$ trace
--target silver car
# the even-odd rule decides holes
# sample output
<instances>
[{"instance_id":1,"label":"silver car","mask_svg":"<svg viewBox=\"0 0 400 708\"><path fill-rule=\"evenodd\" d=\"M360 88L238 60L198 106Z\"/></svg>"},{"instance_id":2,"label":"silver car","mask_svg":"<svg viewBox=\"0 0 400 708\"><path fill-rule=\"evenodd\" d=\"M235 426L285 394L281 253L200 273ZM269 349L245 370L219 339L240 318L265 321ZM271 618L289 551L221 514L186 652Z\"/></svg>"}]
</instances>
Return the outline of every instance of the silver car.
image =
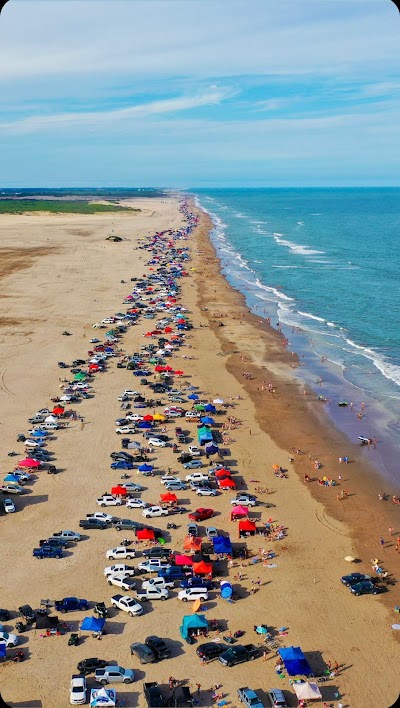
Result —
<instances>
[{"instance_id":1,"label":"silver car","mask_svg":"<svg viewBox=\"0 0 400 708\"><path fill-rule=\"evenodd\" d=\"M95 676L95 680L103 685L110 683L124 683L128 684L134 682L134 671L131 669L125 669L117 665L108 665L103 668L96 669Z\"/></svg>"}]
</instances>

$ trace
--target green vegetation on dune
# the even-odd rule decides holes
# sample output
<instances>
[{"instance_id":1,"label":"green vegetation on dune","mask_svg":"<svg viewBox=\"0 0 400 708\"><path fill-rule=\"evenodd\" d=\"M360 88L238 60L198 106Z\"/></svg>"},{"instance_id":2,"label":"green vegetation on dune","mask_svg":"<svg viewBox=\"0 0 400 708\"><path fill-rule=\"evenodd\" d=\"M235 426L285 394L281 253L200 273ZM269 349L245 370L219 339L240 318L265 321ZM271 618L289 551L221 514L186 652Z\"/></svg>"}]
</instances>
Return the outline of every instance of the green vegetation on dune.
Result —
<instances>
[{"instance_id":1,"label":"green vegetation on dune","mask_svg":"<svg viewBox=\"0 0 400 708\"><path fill-rule=\"evenodd\" d=\"M115 204L103 204L78 200L74 201L29 199L0 199L0 213L7 214L20 214L26 212L42 212L63 213L92 214L108 212L139 212L142 210L135 208L122 206Z\"/></svg>"}]
</instances>

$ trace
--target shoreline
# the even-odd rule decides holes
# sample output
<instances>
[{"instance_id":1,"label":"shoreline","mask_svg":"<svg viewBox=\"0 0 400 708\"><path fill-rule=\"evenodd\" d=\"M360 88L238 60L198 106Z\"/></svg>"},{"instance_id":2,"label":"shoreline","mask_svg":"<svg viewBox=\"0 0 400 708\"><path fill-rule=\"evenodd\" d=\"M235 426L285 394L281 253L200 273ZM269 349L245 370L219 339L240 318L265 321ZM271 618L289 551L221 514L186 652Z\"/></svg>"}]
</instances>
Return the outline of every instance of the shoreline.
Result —
<instances>
[{"instance_id":1,"label":"shoreline","mask_svg":"<svg viewBox=\"0 0 400 708\"><path fill-rule=\"evenodd\" d=\"M211 232L214 227L211 217L200 207L193 207L203 215L205 242L197 243L197 248L204 250L202 260L206 260L208 275L225 290L226 307L238 317L243 313L242 323L264 336L264 351L258 353L253 362L241 363L238 351L243 349L242 345L232 346L227 338L228 326L218 327L218 321L211 311L204 313L221 344L221 349L227 353L226 366L251 398L257 411L257 419L260 425L287 454L295 459L293 463L287 463L287 468L295 469L300 481L306 473L316 480L306 485L315 501L322 504L331 517L347 526L353 545L356 557L362 559L364 572L368 572L369 561L371 557L379 556L387 569L395 578L400 561L394 550L394 538L400 530L399 508L393 505L390 498L385 502L379 501L378 495L382 492L382 482L378 476L376 467L366 459L362 448L350 441L344 432L337 428L309 386L305 386L308 396L302 396L300 389L304 387L295 377L292 364L299 361L298 355L286 350L283 345L284 336L267 323L265 319L251 312L246 303L245 295L231 285L222 271L222 265L211 237ZM382 595L380 599L390 612L400 600L400 594L397 588L392 588L390 593ZM338 475L342 476L341 484L331 489L317 485L317 477L326 476L338 480ZM260 381L273 381L277 392L273 398L267 390L260 391ZM288 430L282 428L280 416L284 406L292 443L288 442ZM309 454L323 464L320 472L315 472L309 459ZM350 489L348 498L339 502L336 497L337 492L345 488ZM339 464L338 459L343 456L345 450L351 464ZM254 380L243 379L243 369L253 374ZM378 542L381 536L387 540L386 548L381 549ZM200 295L198 304L202 310L206 305L206 299ZM291 443L293 447L300 448L303 454L298 455L291 453ZM395 529L392 539L387 535L389 526ZM265 401L271 410L266 412Z\"/></svg>"}]
</instances>

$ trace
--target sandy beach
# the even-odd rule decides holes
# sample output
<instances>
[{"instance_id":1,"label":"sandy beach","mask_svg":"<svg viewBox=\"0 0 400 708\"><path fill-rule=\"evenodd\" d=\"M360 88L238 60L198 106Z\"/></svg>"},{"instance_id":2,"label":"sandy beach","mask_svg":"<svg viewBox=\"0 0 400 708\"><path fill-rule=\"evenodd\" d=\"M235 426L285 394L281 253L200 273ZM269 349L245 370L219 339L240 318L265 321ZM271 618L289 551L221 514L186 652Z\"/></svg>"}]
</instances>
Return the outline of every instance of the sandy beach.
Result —
<instances>
[{"instance_id":1,"label":"sandy beach","mask_svg":"<svg viewBox=\"0 0 400 708\"><path fill-rule=\"evenodd\" d=\"M328 705L389 708L399 694L397 671L399 644L391 626L397 620L393 608L400 600L397 586L381 596L354 597L340 583L341 576L352 571L371 572L370 558L377 556L394 576L400 565L394 542L400 530L395 509L378 501L379 486L359 453L332 427L313 393L303 396L292 372L297 359L285 350L279 335L244 308L243 298L223 279L208 234L211 224L205 216L190 242L193 272L182 284L182 301L188 307L194 327L187 340L192 346L173 359L173 365L184 370L186 379L197 386L208 401L219 397L234 404L233 413L243 424L229 433L233 441L225 446L227 463L240 475L241 490L268 487L261 499L275 504L273 509L257 506L251 517L265 523L270 517L288 528L285 540L273 544L276 568L259 565L230 569L231 580L240 569L244 579L234 582L241 599L231 605L211 596L206 617L226 621L228 631L245 630L245 641L258 643L252 627L263 622L273 628L288 627L284 644L302 647L312 666L339 663L337 678L319 686ZM6 457L9 450L24 451L15 436L27 430L27 418L57 395L61 374L56 362L87 356L93 323L121 309L121 302L130 289L130 279L148 272L145 253L135 249L139 239L183 223L177 199L131 200L141 213L85 216L46 215L0 216L0 296L4 305L0 322L0 392L3 471L11 471L15 458ZM41 598L57 599L71 595L108 603L114 592L104 581L105 551L118 544L124 534L113 529L91 533L58 561L32 559L32 548L59 529L78 529L79 520L97 509L95 501L120 475L110 470L110 453L121 448L114 430L120 411L117 395L134 384L130 373L111 364L107 372L94 379L94 397L78 404L85 426L73 421L51 441L61 475L39 474L30 492L17 500L18 514L0 516L4 574L0 589L0 606L15 612L6 629L12 632L17 606L27 603L39 608ZM231 708L237 706L236 688L246 685L256 689L266 706L266 691L276 685L294 695L288 681L276 678L274 657L227 669L216 662L202 667L193 647L183 643L178 628L188 608L173 598L164 603L149 603L142 618L130 618L113 612L101 642L87 634L77 647L68 647L66 637L42 638L36 629L19 636L29 659L22 664L0 664L0 684L3 698L13 706L56 708L68 704L69 682L79 660L96 655L135 669L136 682L117 691L127 706L145 706L142 680L166 683L170 675L187 680L193 692L200 682L200 705L212 705L210 686L219 683ZM171 639L172 659L143 667L130 655L129 644L152 634ZM209 522L236 539L238 525L229 519L231 493L227 492L209 500L184 491L178 498L188 507L212 506L218 515ZM338 502L336 489L303 482L304 475L342 477L340 488L349 490L348 498ZM124 336L123 349L129 354L139 350L147 326L144 319ZM187 516L174 518L181 528L166 534L169 547L180 551L186 532ZM179 468L170 447L156 452L156 465L162 470ZM146 478L143 499L157 504L162 486L157 478ZM268 543L259 537L249 539L249 548L256 553ZM272 469L275 463L288 470L288 479L275 478ZM66 617L76 630L83 613L72 613ZM115 244L104 240L112 232L127 239ZM314 473L309 457L322 461L322 472ZM120 514L141 521L141 511L133 509ZM351 465L338 465L345 446ZM343 560L351 554L363 562L351 566ZM261 586L251 595L252 584L260 576ZM154 525L167 529L164 517ZM173 434L174 422L167 424L167 434ZM275 394L262 388L272 382ZM380 537L388 541L381 550ZM73 334L63 338L64 329Z\"/></svg>"}]
</instances>

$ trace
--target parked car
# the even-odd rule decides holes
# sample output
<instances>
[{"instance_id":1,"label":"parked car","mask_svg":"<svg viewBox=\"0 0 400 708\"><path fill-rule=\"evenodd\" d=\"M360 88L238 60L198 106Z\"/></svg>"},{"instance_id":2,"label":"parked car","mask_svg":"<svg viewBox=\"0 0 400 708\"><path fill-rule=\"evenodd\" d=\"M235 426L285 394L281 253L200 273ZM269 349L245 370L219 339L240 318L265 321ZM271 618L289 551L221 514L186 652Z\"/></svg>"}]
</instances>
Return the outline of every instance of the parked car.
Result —
<instances>
[{"instance_id":1,"label":"parked car","mask_svg":"<svg viewBox=\"0 0 400 708\"><path fill-rule=\"evenodd\" d=\"M208 519L212 517L214 513L213 509L207 508L200 508L195 511L189 514L189 518L195 521L196 522L202 521Z\"/></svg>"},{"instance_id":2,"label":"parked car","mask_svg":"<svg viewBox=\"0 0 400 708\"><path fill-rule=\"evenodd\" d=\"M168 589L174 588L174 581L169 581L164 578L158 577L154 577L148 580L147 580L142 583L142 588L146 590L149 589L156 588L170 590Z\"/></svg>"},{"instance_id":3,"label":"parked car","mask_svg":"<svg viewBox=\"0 0 400 708\"><path fill-rule=\"evenodd\" d=\"M106 553L106 558L110 560L129 559L127 560L134 558L136 554L134 549L124 546L120 546L109 550Z\"/></svg>"},{"instance_id":4,"label":"parked car","mask_svg":"<svg viewBox=\"0 0 400 708\"><path fill-rule=\"evenodd\" d=\"M118 485L124 487L127 491L129 493L139 492L143 491L144 487L139 484L134 483L123 480L121 480Z\"/></svg>"},{"instance_id":5,"label":"parked car","mask_svg":"<svg viewBox=\"0 0 400 708\"><path fill-rule=\"evenodd\" d=\"M7 610L3 608L0 608L0 622L8 622L10 619L10 612ZM33 614L33 618L34 620L34 616Z\"/></svg>"},{"instance_id":6,"label":"parked car","mask_svg":"<svg viewBox=\"0 0 400 708\"><path fill-rule=\"evenodd\" d=\"M201 496L216 496L218 491L209 487L200 487L196 489L196 495Z\"/></svg>"},{"instance_id":7,"label":"parked car","mask_svg":"<svg viewBox=\"0 0 400 708\"><path fill-rule=\"evenodd\" d=\"M142 511L142 515L146 518L158 517L163 516L168 516L169 510L165 509L160 506L149 506L149 507L145 509Z\"/></svg>"},{"instance_id":8,"label":"parked car","mask_svg":"<svg viewBox=\"0 0 400 708\"><path fill-rule=\"evenodd\" d=\"M82 610L89 610L89 602L85 599L81 599L74 597L66 597L61 600L55 600L55 610L58 612L66 613L66 612Z\"/></svg>"},{"instance_id":9,"label":"parked car","mask_svg":"<svg viewBox=\"0 0 400 708\"><path fill-rule=\"evenodd\" d=\"M157 682L155 681L153 682L144 682L143 686L144 694L147 704L148 708L163 708L165 705L165 700L160 689Z\"/></svg>"},{"instance_id":10,"label":"parked car","mask_svg":"<svg viewBox=\"0 0 400 708\"><path fill-rule=\"evenodd\" d=\"M287 703L284 694L282 690L277 688L273 688L268 691L267 694L271 708L287 708Z\"/></svg>"},{"instance_id":11,"label":"parked car","mask_svg":"<svg viewBox=\"0 0 400 708\"><path fill-rule=\"evenodd\" d=\"M126 460L131 461L134 459L132 454L128 453L124 451L119 451L115 452L111 452L110 457L114 460Z\"/></svg>"},{"instance_id":12,"label":"parked car","mask_svg":"<svg viewBox=\"0 0 400 708\"><path fill-rule=\"evenodd\" d=\"M126 530L131 530L135 531L139 529L143 528L143 524L140 523L130 519L119 519L114 522L114 526L117 531Z\"/></svg>"},{"instance_id":13,"label":"parked car","mask_svg":"<svg viewBox=\"0 0 400 708\"><path fill-rule=\"evenodd\" d=\"M193 601L197 600L204 601L208 600L208 590L203 587L199 587L193 586L195 587L189 587L182 590L178 592L178 599L184 601L184 602Z\"/></svg>"},{"instance_id":14,"label":"parked car","mask_svg":"<svg viewBox=\"0 0 400 708\"><path fill-rule=\"evenodd\" d=\"M167 446L167 442L155 437L152 437L148 439L149 446L150 445L151 445L155 447L165 447Z\"/></svg>"},{"instance_id":15,"label":"parked car","mask_svg":"<svg viewBox=\"0 0 400 708\"><path fill-rule=\"evenodd\" d=\"M135 574L135 567L121 563L119 564L114 564L104 569L104 574L106 577L112 575L112 576L121 575L129 576L133 577Z\"/></svg>"},{"instance_id":16,"label":"parked car","mask_svg":"<svg viewBox=\"0 0 400 708\"><path fill-rule=\"evenodd\" d=\"M96 669L95 674L95 680L104 685L111 683L123 683L128 684L134 682L134 671L131 669L126 669L122 667L115 665L108 665L103 668Z\"/></svg>"},{"instance_id":17,"label":"parked car","mask_svg":"<svg viewBox=\"0 0 400 708\"><path fill-rule=\"evenodd\" d=\"M79 525L80 528L87 529L106 529L108 526L106 522L96 518L85 518L87 519L80 520Z\"/></svg>"},{"instance_id":18,"label":"parked car","mask_svg":"<svg viewBox=\"0 0 400 708\"><path fill-rule=\"evenodd\" d=\"M206 527L205 529L206 535L208 540L211 540L219 536L218 530L214 527Z\"/></svg>"},{"instance_id":19,"label":"parked car","mask_svg":"<svg viewBox=\"0 0 400 708\"><path fill-rule=\"evenodd\" d=\"M140 664L154 663L156 660L155 654L150 647L143 643L135 642L130 645L131 656L132 655L136 656L139 660Z\"/></svg>"},{"instance_id":20,"label":"parked car","mask_svg":"<svg viewBox=\"0 0 400 708\"><path fill-rule=\"evenodd\" d=\"M16 509L14 502L11 499L7 498L3 500L3 505L5 513L13 513L17 510Z\"/></svg>"},{"instance_id":21,"label":"parked car","mask_svg":"<svg viewBox=\"0 0 400 708\"><path fill-rule=\"evenodd\" d=\"M356 572L342 577L341 582L346 586L351 586L360 582L367 580L371 581L371 576Z\"/></svg>"},{"instance_id":22,"label":"parked car","mask_svg":"<svg viewBox=\"0 0 400 708\"><path fill-rule=\"evenodd\" d=\"M187 535L190 536L196 537L199 535L197 523L189 523L187 526Z\"/></svg>"},{"instance_id":23,"label":"parked car","mask_svg":"<svg viewBox=\"0 0 400 708\"><path fill-rule=\"evenodd\" d=\"M180 585L181 588L188 588L195 587L204 589L208 590L212 590L214 587L214 582L201 577L190 576L185 578L181 580Z\"/></svg>"},{"instance_id":24,"label":"parked car","mask_svg":"<svg viewBox=\"0 0 400 708\"><path fill-rule=\"evenodd\" d=\"M132 461L121 459L119 459L110 464L110 468L113 470L133 470L134 468Z\"/></svg>"},{"instance_id":25,"label":"parked car","mask_svg":"<svg viewBox=\"0 0 400 708\"><path fill-rule=\"evenodd\" d=\"M164 601L169 598L169 593L168 589L162 588L155 586L149 586L151 587L144 588L144 587L136 592L137 598L141 601L156 600L160 600Z\"/></svg>"},{"instance_id":26,"label":"parked car","mask_svg":"<svg viewBox=\"0 0 400 708\"><path fill-rule=\"evenodd\" d=\"M169 580L180 580L188 575L187 571L180 566L166 566L168 567L163 567L159 569L157 573L158 577L165 578ZM189 573L190 575L190 570Z\"/></svg>"},{"instance_id":27,"label":"parked car","mask_svg":"<svg viewBox=\"0 0 400 708\"><path fill-rule=\"evenodd\" d=\"M19 639L17 635L3 631L0 631L0 642L5 642L7 648L12 648L18 645Z\"/></svg>"},{"instance_id":28,"label":"parked car","mask_svg":"<svg viewBox=\"0 0 400 708\"><path fill-rule=\"evenodd\" d=\"M148 549L144 549L142 553L145 558L162 558L167 559L171 556L172 552L169 548L166 548L162 546L157 547L152 547Z\"/></svg>"},{"instance_id":29,"label":"parked car","mask_svg":"<svg viewBox=\"0 0 400 708\"><path fill-rule=\"evenodd\" d=\"M241 494L236 496L236 498L232 499L230 503L234 506L239 505L243 505L249 507L251 507L256 506L257 502L257 497L253 495L247 494Z\"/></svg>"},{"instance_id":30,"label":"parked car","mask_svg":"<svg viewBox=\"0 0 400 708\"><path fill-rule=\"evenodd\" d=\"M168 484L179 482L180 482L179 478L173 475L163 475L160 479L161 484L165 485Z\"/></svg>"},{"instance_id":31,"label":"parked car","mask_svg":"<svg viewBox=\"0 0 400 708\"><path fill-rule=\"evenodd\" d=\"M107 514L103 512L94 512L96 513L87 514L85 517L89 519L94 518L98 520L102 521L108 524L111 524L113 520L113 516L109 514Z\"/></svg>"},{"instance_id":32,"label":"parked car","mask_svg":"<svg viewBox=\"0 0 400 708\"><path fill-rule=\"evenodd\" d=\"M239 701L243 703L248 708L264 708L263 704L257 695L255 691L246 687L242 687L237 690L238 697Z\"/></svg>"},{"instance_id":33,"label":"parked car","mask_svg":"<svg viewBox=\"0 0 400 708\"><path fill-rule=\"evenodd\" d=\"M128 498L126 502L126 508L137 508L144 509L148 507L149 506L148 502L143 501L142 499L136 498Z\"/></svg>"},{"instance_id":34,"label":"parked car","mask_svg":"<svg viewBox=\"0 0 400 708\"><path fill-rule=\"evenodd\" d=\"M143 573L150 572L157 572L163 568L165 569L170 567L172 565L168 561L160 558L153 558L140 562L138 565L138 570Z\"/></svg>"},{"instance_id":35,"label":"parked car","mask_svg":"<svg viewBox=\"0 0 400 708\"><path fill-rule=\"evenodd\" d=\"M143 609L141 605L133 598L129 596L124 596L119 594L111 597L111 605L123 611L127 612L131 617L136 616L143 614Z\"/></svg>"},{"instance_id":36,"label":"parked car","mask_svg":"<svg viewBox=\"0 0 400 708\"><path fill-rule=\"evenodd\" d=\"M180 481L169 482L165 483L165 487L167 491L176 491L185 490L189 487L188 486L185 482L178 480Z\"/></svg>"},{"instance_id":37,"label":"parked car","mask_svg":"<svg viewBox=\"0 0 400 708\"><path fill-rule=\"evenodd\" d=\"M58 559L63 557L63 549L58 546L52 547L54 546L41 546L43 547L33 549L33 556L40 559L47 558L56 558Z\"/></svg>"},{"instance_id":38,"label":"parked car","mask_svg":"<svg viewBox=\"0 0 400 708\"><path fill-rule=\"evenodd\" d=\"M364 594L370 594L377 595L383 591L383 587L379 587L369 580L364 580L350 586L350 592L357 596Z\"/></svg>"},{"instance_id":39,"label":"parked car","mask_svg":"<svg viewBox=\"0 0 400 708\"><path fill-rule=\"evenodd\" d=\"M35 613L30 605L23 605L18 608L18 610L19 616L23 617L26 621L28 623L32 623L34 622L36 618ZM9 619L9 615L8 618L5 618L6 620Z\"/></svg>"},{"instance_id":40,"label":"parked car","mask_svg":"<svg viewBox=\"0 0 400 708\"><path fill-rule=\"evenodd\" d=\"M133 590L136 584L134 580L133 581L129 575L119 574L115 575L107 575L107 581L110 586L114 585L115 586L120 588L127 592Z\"/></svg>"},{"instance_id":41,"label":"parked car","mask_svg":"<svg viewBox=\"0 0 400 708\"><path fill-rule=\"evenodd\" d=\"M165 641L157 636L152 635L145 638L145 644L152 650L156 657L158 661L169 658L171 654L171 652Z\"/></svg>"},{"instance_id":42,"label":"parked car","mask_svg":"<svg viewBox=\"0 0 400 708\"><path fill-rule=\"evenodd\" d=\"M70 688L70 704L73 705L85 704L87 696L87 690L86 679L84 675L73 675L71 679Z\"/></svg>"},{"instance_id":43,"label":"parked car","mask_svg":"<svg viewBox=\"0 0 400 708\"><path fill-rule=\"evenodd\" d=\"M0 486L0 492L4 494L11 494L22 495L25 491L23 487L19 485L10 483L7 483Z\"/></svg>"},{"instance_id":44,"label":"parked car","mask_svg":"<svg viewBox=\"0 0 400 708\"><path fill-rule=\"evenodd\" d=\"M202 468L203 466L203 464L201 460L199 459L194 459L190 461L185 463L184 463L183 467L186 469L193 469Z\"/></svg>"},{"instance_id":45,"label":"parked car","mask_svg":"<svg viewBox=\"0 0 400 708\"><path fill-rule=\"evenodd\" d=\"M103 496L97 499L96 502L99 506L103 507L108 506L118 506L122 505L122 499L113 495L103 495Z\"/></svg>"},{"instance_id":46,"label":"parked car","mask_svg":"<svg viewBox=\"0 0 400 708\"><path fill-rule=\"evenodd\" d=\"M59 539L75 542L79 542L81 539L81 534L70 530L62 530L64 531L54 532L52 535L53 538L61 538Z\"/></svg>"},{"instance_id":47,"label":"parked car","mask_svg":"<svg viewBox=\"0 0 400 708\"><path fill-rule=\"evenodd\" d=\"M253 644L241 645L238 644L230 647L224 652L219 656L219 660L222 664L226 666L231 667L237 664L252 660L259 656L259 651L257 647Z\"/></svg>"},{"instance_id":48,"label":"parked car","mask_svg":"<svg viewBox=\"0 0 400 708\"><path fill-rule=\"evenodd\" d=\"M197 472L189 474L184 478L189 482L191 483L194 482L199 482L203 484L204 483L209 483L210 481L208 474Z\"/></svg>"},{"instance_id":49,"label":"parked car","mask_svg":"<svg viewBox=\"0 0 400 708\"><path fill-rule=\"evenodd\" d=\"M208 663L218 658L220 654L228 649L227 645L223 644L218 644L214 642L206 642L208 643L201 644L196 650L197 655L204 661Z\"/></svg>"},{"instance_id":50,"label":"parked car","mask_svg":"<svg viewBox=\"0 0 400 708\"><path fill-rule=\"evenodd\" d=\"M115 432L120 435L121 434L133 434L137 432L137 429L133 426L125 425L127 426L122 426L116 427Z\"/></svg>"},{"instance_id":51,"label":"parked car","mask_svg":"<svg viewBox=\"0 0 400 708\"><path fill-rule=\"evenodd\" d=\"M79 662L77 666L77 670L82 674L86 675L93 672L99 668L103 668L107 665L107 661L101 659L95 658L89 658L83 660Z\"/></svg>"},{"instance_id":52,"label":"parked car","mask_svg":"<svg viewBox=\"0 0 400 708\"><path fill-rule=\"evenodd\" d=\"M194 457L200 457L202 454L202 452L200 448L194 445L190 445L188 448L189 454L190 454Z\"/></svg>"}]
</instances>

